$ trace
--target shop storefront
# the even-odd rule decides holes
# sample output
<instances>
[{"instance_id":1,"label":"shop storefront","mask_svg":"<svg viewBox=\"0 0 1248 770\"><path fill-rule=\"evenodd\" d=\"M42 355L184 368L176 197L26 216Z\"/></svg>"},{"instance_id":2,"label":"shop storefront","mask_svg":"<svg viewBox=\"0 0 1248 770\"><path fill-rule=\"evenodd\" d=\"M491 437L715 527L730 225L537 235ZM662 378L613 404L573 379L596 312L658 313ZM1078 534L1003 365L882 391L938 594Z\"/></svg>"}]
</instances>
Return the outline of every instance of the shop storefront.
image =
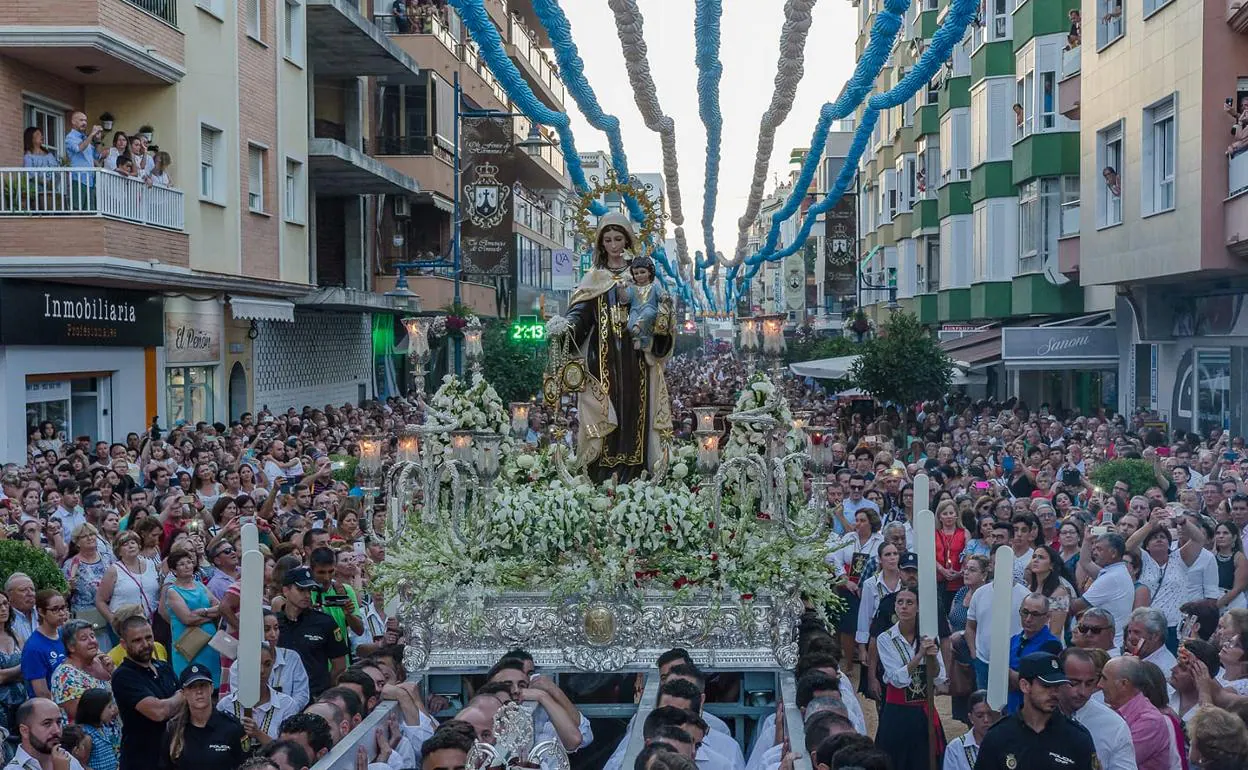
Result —
<instances>
[{"instance_id":1,"label":"shop storefront","mask_svg":"<svg viewBox=\"0 0 1248 770\"><path fill-rule=\"evenodd\" d=\"M164 321L164 418L171 425L183 420L188 424L217 421L221 410L218 400L223 398L220 382L222 367L223 307L222 300L216 297L201 299L189 297L176 297L166 299Z\"/></svg>"},{"instance_id":2,"label":"shop storefront","mask_svg":"<svg viewBox=\"0 0 1248 770\"><path fill-rule=\"evenodd\" d=\"M1078 409L1081 414L1091 414L1102 408L1116 410L1118 402L1118 370L1119 358L1117 332L1115 325L1087 326L1052 326L1004 327L1001 338L1002 362L1010 379L1009 393L1016 395L1033 408L1047 403L1052 409Z\"/></svg>"},{"instance_id":3,"label":"shop storefront","mask_svg":"<svg viewBox=\"0 0 1248 770\"><path fill-rule=\"evenodd\" d=\"M49 421L61 440L71 441L78 437L108 441L124 439L127 432L142 430L159 411L156 386L157 349L163 344L162 298L144 292L60 284L0 280L0 429L4 461L25 462L28 431Z\"/></svg>"}]
</instances>

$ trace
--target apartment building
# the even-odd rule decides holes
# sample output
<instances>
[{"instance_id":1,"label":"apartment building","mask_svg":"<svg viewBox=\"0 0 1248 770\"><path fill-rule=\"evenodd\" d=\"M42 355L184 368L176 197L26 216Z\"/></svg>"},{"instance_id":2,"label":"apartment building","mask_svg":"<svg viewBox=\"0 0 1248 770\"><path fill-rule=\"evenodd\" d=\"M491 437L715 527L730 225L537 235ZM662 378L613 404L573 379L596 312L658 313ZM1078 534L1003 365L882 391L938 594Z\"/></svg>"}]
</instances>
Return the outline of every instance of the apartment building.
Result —
<instances>
[{"instance_id":1,"label":"apartment building","mask_svg":"<svg viewBox=\"0 0 1248 770\"><path fill-rule=\"evenodd\" d=\"M0 12L0 239L0 430L3 460L24 459L23 427L47 420L67 436L119 441L157 419L163 427L179 420L226 420L261 403L267 339L254 333L257 323L292 323L295 299L309 288L306 118L305 4L264 0L233 4L210 0L95 0L57 7L6 5ZM130 148L144 166L168 154L167 178L151 185L90 164L137 134L144 138ZM355 372L326 373L328 385L354 384Z\"/></svg>"},{"instance_id":2,"label":"apartment building","mask_svg":"<svg viewBox=\"0 0 1248 770\"><path fill-rule=\"evenodd\" d=\"M1063 83L1073 83L1080 114L1081 198L1077 248L1063 251L1063 270L1077 270L1083 284L1115 288L1118 297L1119 409L1152 411L1173 427L1203 434L1224 428L1239 433L1246 429L1248 324L1241 313L1248 290L1248 155L1231 131L1248 101L1248 8L1238 0L1144 0L1120 5L1091 0L1083 4L1084 27L1078 73Z\"/></svg>"},{"instance_id":3,"label":"apartment building","mask_svg":"<svg viewBox=\"0 0 1248 770\"><path fill-rule=\"evenodd\" d=\"M952 358L988 375L987 394L1088 410L1117 404L1117 375L1112 292L1083 285L1076 264L1062 261L1062 253L1079 249L1080 116L1071 85L1064 77L1072 65L1069 36L1074 0L983 0L978 17L936 77L905 104L881 114L859 169L859 230L864 282L886 288L863 291L862 304L879 322L887 312L888 287L895 282L898 304L937 331ZM896 85L919 59L948 12L948 0L921 0L911 5L903 29L877 84L882 89ZM859 51L863 49L880 2L860 0Z\"/></svg>"}]
</instances>

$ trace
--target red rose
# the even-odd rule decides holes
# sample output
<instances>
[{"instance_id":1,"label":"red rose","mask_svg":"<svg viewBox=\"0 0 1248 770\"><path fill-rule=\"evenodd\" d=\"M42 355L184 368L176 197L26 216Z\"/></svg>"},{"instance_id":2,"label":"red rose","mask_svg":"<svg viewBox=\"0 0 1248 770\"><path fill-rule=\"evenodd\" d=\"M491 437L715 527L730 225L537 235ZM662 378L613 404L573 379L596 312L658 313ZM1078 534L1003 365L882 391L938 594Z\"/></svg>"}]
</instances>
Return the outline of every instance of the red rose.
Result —
<instances>
[{"instance_id":1,"label":"red rose","mask_svg":"<svg viewBox=\"0 0 1248 770\"><path fill-rule=\"evenodd\" d=\"M757 519L762 520L768 520L768 522L772 518L770 514L765 512L759 512L756 516Z\"/></svg>"},{"instance_id":2,"label":"red rose","mask_svg":"<svg viewBox=\"0 0 1248 770\"><path fill-rule=\"evenodd\" d=\"M710 556L710 560L713 562L717 562L719 557L717 553L712 553Z\"/></svg>"},{"instance_id":3,"label":"red rose","mask_svg":"<svg viewBox=\"0 0 1248 770\"><path fill-rule=\"evenodd\" d=\"M686 576L680 576L677 580L673 582L673 588L680 589L692 582Z\"/></svg>"},{"instance_id":4,"label":"red rose","mask_svg":"<svg viewBox=\"0 0 1248 770\"><path fill-rule=\"evenodd\" d=\"M674 528L670 525L664 525L664 531L667 532L672 532Z\"/></svg>"},{"instance_id":5,"label":"red rose","mask_svg":"<svg viewBox=\"0 0 1248 770\"><path fill-rule=\"evenodd\" d=\"M748 601L754 599L754 593L744 593L739 596L742 601Z\"/></svg>"},{"instance_id":6,"label":"red rose","mask_svg":"<svg viewBox=\"0 0 1248 770\"><path fill-rule=\"evenodd\" d=\"M709 529L713 529L715 528L715 524L712 520L712 522L708 522L708 527Z\"/></svg>"}]
</instances>

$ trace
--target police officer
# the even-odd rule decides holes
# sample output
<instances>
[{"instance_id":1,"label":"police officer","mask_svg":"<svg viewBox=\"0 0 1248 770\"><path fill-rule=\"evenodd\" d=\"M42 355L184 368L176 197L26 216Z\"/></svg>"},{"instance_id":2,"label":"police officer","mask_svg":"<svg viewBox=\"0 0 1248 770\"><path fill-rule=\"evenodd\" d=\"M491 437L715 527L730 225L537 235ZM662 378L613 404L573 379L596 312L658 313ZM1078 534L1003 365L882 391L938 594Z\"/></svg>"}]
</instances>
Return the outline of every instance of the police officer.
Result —
<instances>
[{"instance_id":1,"label":"police officer","mask_svg":"<svg viewBox=\"0 0 1248 770\"><path fill-rule=\"evenodd\" d=\"M284 606L279 616L279 629L278 646L294 650L300 656L308 675L310 696L314 701L345 669L349 649L341 629L331 616L312 607L312 591L320 587L307 567L300 566L288 570L283 579Z\"/></svg>"},{"instance_id":2,"label":"police officer","mask_svg":"<svg viewBox=\"0 0 1248 770\"><path fill-rule=\"evenodd\" d=\"M1018 663L1019 686L1023 695L1023 705L1017 713L998 722L986 734L973 770L1100 770L1092 738L1084 727L1064 716L1058 708L1058 693L1061 686L1070 684L1056 656L1049 653L1038 652L1024 656Z\"/></svg>"}]
</instances>

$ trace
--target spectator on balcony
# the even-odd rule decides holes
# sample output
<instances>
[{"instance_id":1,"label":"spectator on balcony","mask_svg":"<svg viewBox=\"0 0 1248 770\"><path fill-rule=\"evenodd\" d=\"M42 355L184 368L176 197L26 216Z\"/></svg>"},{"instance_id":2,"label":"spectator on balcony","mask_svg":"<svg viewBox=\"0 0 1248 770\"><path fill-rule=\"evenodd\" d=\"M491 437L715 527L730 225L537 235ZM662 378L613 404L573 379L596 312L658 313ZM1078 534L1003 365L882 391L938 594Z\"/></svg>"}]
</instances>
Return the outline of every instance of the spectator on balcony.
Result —
<instances>
[{"instance_id":1,"label":"spectator on balcony","mask_svg":"<svg viewBox=\"0 0 1248 770\"><path fill-rule=\"evenodd\" d=\"M1105 0L1104 5L1107 11L1102 18L1103 23L1110 24L1113 19L1120 19L1122 15L1122 4L1121 0Z\"/></svg>"},{"instance_id":2,"label":"spectator on balcony","mask_svg":"<svg viewBox=\"0 0 1248 770\"><path fill-rule=\"evenodd\" d=\"M168 168L171 164L171 157L168 152L160 151L155 154L154 162L151 173L144 179L148 187L154 186L167 188L171 186L171 181L168 172Z\"/></svg>"},{"instance_id":3,"label":"spectator on balcony","mask_svg":"<svg viewBox=\"0 0 1248 770\"><path fill-rule=\"evenodd\" d=\"M130 135L129 144L129 154L133 167L133 172L131 176L141 179L145 178L151 172L153 163L147 153L145 140L140 134Z\"/></svg>"},{"instance_id":4,"label":"spectator on balcony","mask_svg":"<svg viewBox=\"0 0 1248 770\"><path fill-rule=\"evenodd\" d=\"M1227 156L1231 157L1248 148L1248 97L1244 97L1239 100L1240 107L1236 109L1234 99L1228 98L1225 102L1225 110L1233 121L1231 132L1233 139L1227 150Z\"/></svg>"},{"instance_id":5,"label":"spectator on balcony","mask_svg":"<svg viewBox=\"0 0 1248 770\"><path fill-rule=\"evenodd\" d=\"M1077 9L1071 9L1068 13L1068 17L1070 21L1070 28L1068 33L1067 44L1065 50L1072 50L1081 46L1081 11Z\"/></svg>"},{"instance_id":6,"label":"spectator on balcony","mask_svg":"<svg viewBox=\"0 0 1248 770\"><path fill-rule=\"evenodd\" d=\"M54 168L60 165L58 157L44 144L44 139L41 128L36 127L29 127L25 129L23 139L24 149L23 166L29 168Z\"/></svg>"},{"instance_id":7,"label":"spectator on balcony","mask_svg":"<svg viewBox=\"0 0 1248 770\"><path fill-rule=\"evenodd\" d=\"M1120 176L1114 167L1110 166L1106 166L1103 170L1102 175L1109 190L1114 197L1119 197L1121 194L1121 189Z\"/></svg>"},{"instance_id":8,"label":"spectator on balcony","mask_svg":"<svg viewBox=\"0 0 1248 770\"><path fill-rule=\"evenodd\" d=\"M118 159L123 156L128 154L129 138L125 132L117 130L114 134L111 146L104 157L103 166L106 170L115 171Z\"/></svg>"},{"instance_id":9,"label":"spectator on balcony","mask_svg":"<svg viewBox=\"0 0 1248 770\"><path fill-rule=\"evenodd\" d=\"M72 130L66 135L64 142L65 152L71 168L95 169L99 155L96 146L103 134L103 128L98 125L91 126L88 132L87 116L83 112L74 112L71 117ZM95 175L85 172L73 176L73 183L71 205L75 207L90 208L94 206Z\"/></svg>"},{"instance_id":10,"label":"spectator on balcony","mask_svg":"<svg viewBox=\"0 0 1248 770\"><path fill-rule=\"evenodd\" d=\"M410 34L411 24L408 17L407 0L394 0L391 11L398 34Z\"/></svg>"},{"instance_id":11,"label":"spectator on balcony","mask_svg":"<svg viewBox=\"0 0 1248 770\"><path fill-rule=\"evenodd\" d=\"M131 156L127 154L122 154L118 159L114 166L113 171L117 174L126 177L136 177L134 162Z\"/></svg>"}]
</instances>

